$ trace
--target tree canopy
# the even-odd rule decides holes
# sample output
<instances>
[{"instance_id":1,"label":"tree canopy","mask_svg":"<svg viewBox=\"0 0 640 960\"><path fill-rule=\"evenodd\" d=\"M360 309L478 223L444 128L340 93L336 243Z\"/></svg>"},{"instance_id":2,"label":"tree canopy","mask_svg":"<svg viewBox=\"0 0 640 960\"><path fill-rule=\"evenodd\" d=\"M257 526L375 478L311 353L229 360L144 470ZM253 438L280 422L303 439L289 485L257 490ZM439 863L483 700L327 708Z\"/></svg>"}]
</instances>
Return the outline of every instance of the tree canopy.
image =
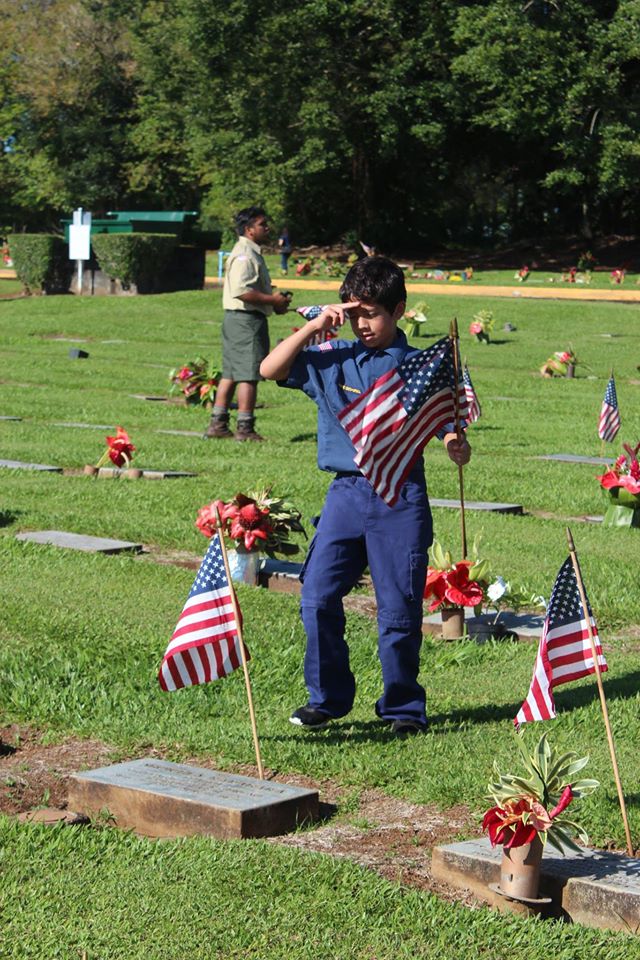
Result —
<instances>
[{"instance_id":1,"label":"tree canopy","mask_svg":"<svg viewBox=\"0 0 640 960\"><path fill-rule=\"evenodd\" d=\"M385 248L398 250L438 243L496 242L559 232L633 232L640 202L635 187L640 170L640 0L516 0L302 0L294 6L281 0L4 0L0 11L0 226L46 228L79 204L99 215L109 209L200 209L204 226L227 226L234 208L261 202L279 222L288 224L297 242L329 241L354 233Z\"/></svg>"}]
</instances>

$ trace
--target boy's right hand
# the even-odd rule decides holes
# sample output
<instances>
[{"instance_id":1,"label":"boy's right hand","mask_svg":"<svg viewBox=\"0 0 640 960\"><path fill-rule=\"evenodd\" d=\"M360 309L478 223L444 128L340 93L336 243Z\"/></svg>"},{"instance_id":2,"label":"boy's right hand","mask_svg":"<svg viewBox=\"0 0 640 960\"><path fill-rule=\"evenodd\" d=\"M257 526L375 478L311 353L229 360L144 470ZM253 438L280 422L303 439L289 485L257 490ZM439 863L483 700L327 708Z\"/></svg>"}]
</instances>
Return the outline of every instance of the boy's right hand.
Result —
<instances>
[{"instance_id":1,"label":"boy's right hand","mask_svg":"<svg viewBox=\"0 0 640 960\"><path fill-rule=\"evenodd\" d=\"M352 301L350 302L328 305L317 318L309 322L308 326L313 326L319 332L324 332L338 329L345 324L346 321L350 319L348 315L348 310L360 306L360 301Z\"/></svg>"}]
</instances>

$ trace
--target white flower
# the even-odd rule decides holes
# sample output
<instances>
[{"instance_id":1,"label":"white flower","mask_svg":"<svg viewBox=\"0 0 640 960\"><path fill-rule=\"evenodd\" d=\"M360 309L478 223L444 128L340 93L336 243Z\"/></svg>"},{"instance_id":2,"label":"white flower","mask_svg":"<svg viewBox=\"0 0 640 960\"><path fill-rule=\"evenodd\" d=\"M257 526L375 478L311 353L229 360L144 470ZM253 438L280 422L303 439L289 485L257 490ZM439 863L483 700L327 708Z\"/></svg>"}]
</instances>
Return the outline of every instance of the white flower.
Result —
<instances>
[{"instance_id":1,"label":"white flower","mask_svg":"<svg viewBox=\"0 0 640 960\"><path fill-rule=\"evenodd\" d=\"M494 583L490 584L487 590L487 594L490 600L494 602L498 601L507 591L509 587L508 583L501 577L498 577Z\"/></svg>"}]
</instances>

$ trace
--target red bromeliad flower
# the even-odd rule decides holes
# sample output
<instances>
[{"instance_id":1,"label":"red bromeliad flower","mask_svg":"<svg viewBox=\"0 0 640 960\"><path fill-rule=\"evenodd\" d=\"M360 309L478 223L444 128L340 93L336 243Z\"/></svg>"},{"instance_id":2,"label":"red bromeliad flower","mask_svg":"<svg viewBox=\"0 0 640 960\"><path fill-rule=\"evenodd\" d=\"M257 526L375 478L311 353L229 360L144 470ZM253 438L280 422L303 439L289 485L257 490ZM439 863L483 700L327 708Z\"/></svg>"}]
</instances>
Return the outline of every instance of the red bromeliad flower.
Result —
<instances>
[{"instance_id":1,"label":"red bromeliad flower","mask_svg":"<svg viewBox=\"0 0 640 960\"><path fill-rule=\"evenodd\" d=\"M453 565L451 569L443 570L429 567L428 571L424 594L424 598L431 601L429 610L434 611L443 606L468 606L473 607L481 603L484 597L483 587L478 582L469 579L469 570L474 564L470 561L464 560Z\"/></svg>"},{"instance_id":2,"label":"red bromeliad flower","mask_svg":"<svg viewBox=\"0 0 640 960\"><path fill-rule=\"evenodd\" d=\"M474 335L476 335L483 332L483 324L478 321L472 321L469 328L469 332Z\"/></svg>"},{"instance_id":3,"label":"red bromeliad flower","mask_svg":"<svg viewBox=\"0 0 640 960\"><path fill-rule=\"evenodd\" d=\"M507 848L516 847L532 842L537 834L547 831L555 818L563 812L574 798L571 786L566 786L563 790L558 803L549 813L542 804L530 796L508 799L501 805L496 805L487 811L483 819L483 830L488 832L492 846L501 845Z\"/></svg>"},{"instance_id":4,"label":"red bromeliad flower","mask_svg":"<svg viewBox=\"0 0 640 960\"><path fill-rule=\"evenodd\" d=\"M200 509L196 522L197 526L205 536L211 536L216 532L215 509L217 507L222 523L222 530L248 552L258 548L260 542L266 542L274 528L268 518L270 509L260 507L254 499L239 493L233 500L227 503L218 500Z\"/></svg>"},{"instance_id":5,"label":"red bromeliad flower","mask_svg":"<svg viewBox=\"0 0 640 960\"><path fill-rule=\"evenodd\" d=\"M613 467L597 478L604 489L608 490L620 487L635 495L640 494L640 464L638 460L638 452L640 448L640 443L634 449L628 444L623 444L626 455L618 457Z\"/></svg>"},{"instance_id":6,"label":"red bromeliad flower","mask_svg":"<svg viewBox=\"0 0 640 960\"><path fill-rule=\"evenodd\" d=\"M114 437L107 436L106 440L108 448L108 458L113 462L116 467L121 467L131 461L135 447L131 442L127 432L122 428L118 426L116 436Z\"/></svg>"}]
</instances>

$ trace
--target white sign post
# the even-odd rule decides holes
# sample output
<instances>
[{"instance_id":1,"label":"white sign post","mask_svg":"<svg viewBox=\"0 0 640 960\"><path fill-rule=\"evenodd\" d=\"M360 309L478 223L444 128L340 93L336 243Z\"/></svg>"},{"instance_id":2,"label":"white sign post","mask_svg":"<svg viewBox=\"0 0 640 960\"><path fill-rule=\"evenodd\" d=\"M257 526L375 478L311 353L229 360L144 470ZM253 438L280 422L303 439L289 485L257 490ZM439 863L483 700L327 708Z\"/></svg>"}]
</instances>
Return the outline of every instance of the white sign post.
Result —
<instances>
[{"instance_id":1,"label":"white sign post","mask_svg":"<svg viewBox=\"0 0 640 960\"><path fill-rule=\"evenodd\" d=\"M83 212L83 208L78 208L73 213L73 220L69 228L69 259L76 260L77 268L77 293L82 294L83 272L83 262L90 259L91 252L90 247L91 222L92 216L90 212Z\"/></svg>"}]
</instances>

